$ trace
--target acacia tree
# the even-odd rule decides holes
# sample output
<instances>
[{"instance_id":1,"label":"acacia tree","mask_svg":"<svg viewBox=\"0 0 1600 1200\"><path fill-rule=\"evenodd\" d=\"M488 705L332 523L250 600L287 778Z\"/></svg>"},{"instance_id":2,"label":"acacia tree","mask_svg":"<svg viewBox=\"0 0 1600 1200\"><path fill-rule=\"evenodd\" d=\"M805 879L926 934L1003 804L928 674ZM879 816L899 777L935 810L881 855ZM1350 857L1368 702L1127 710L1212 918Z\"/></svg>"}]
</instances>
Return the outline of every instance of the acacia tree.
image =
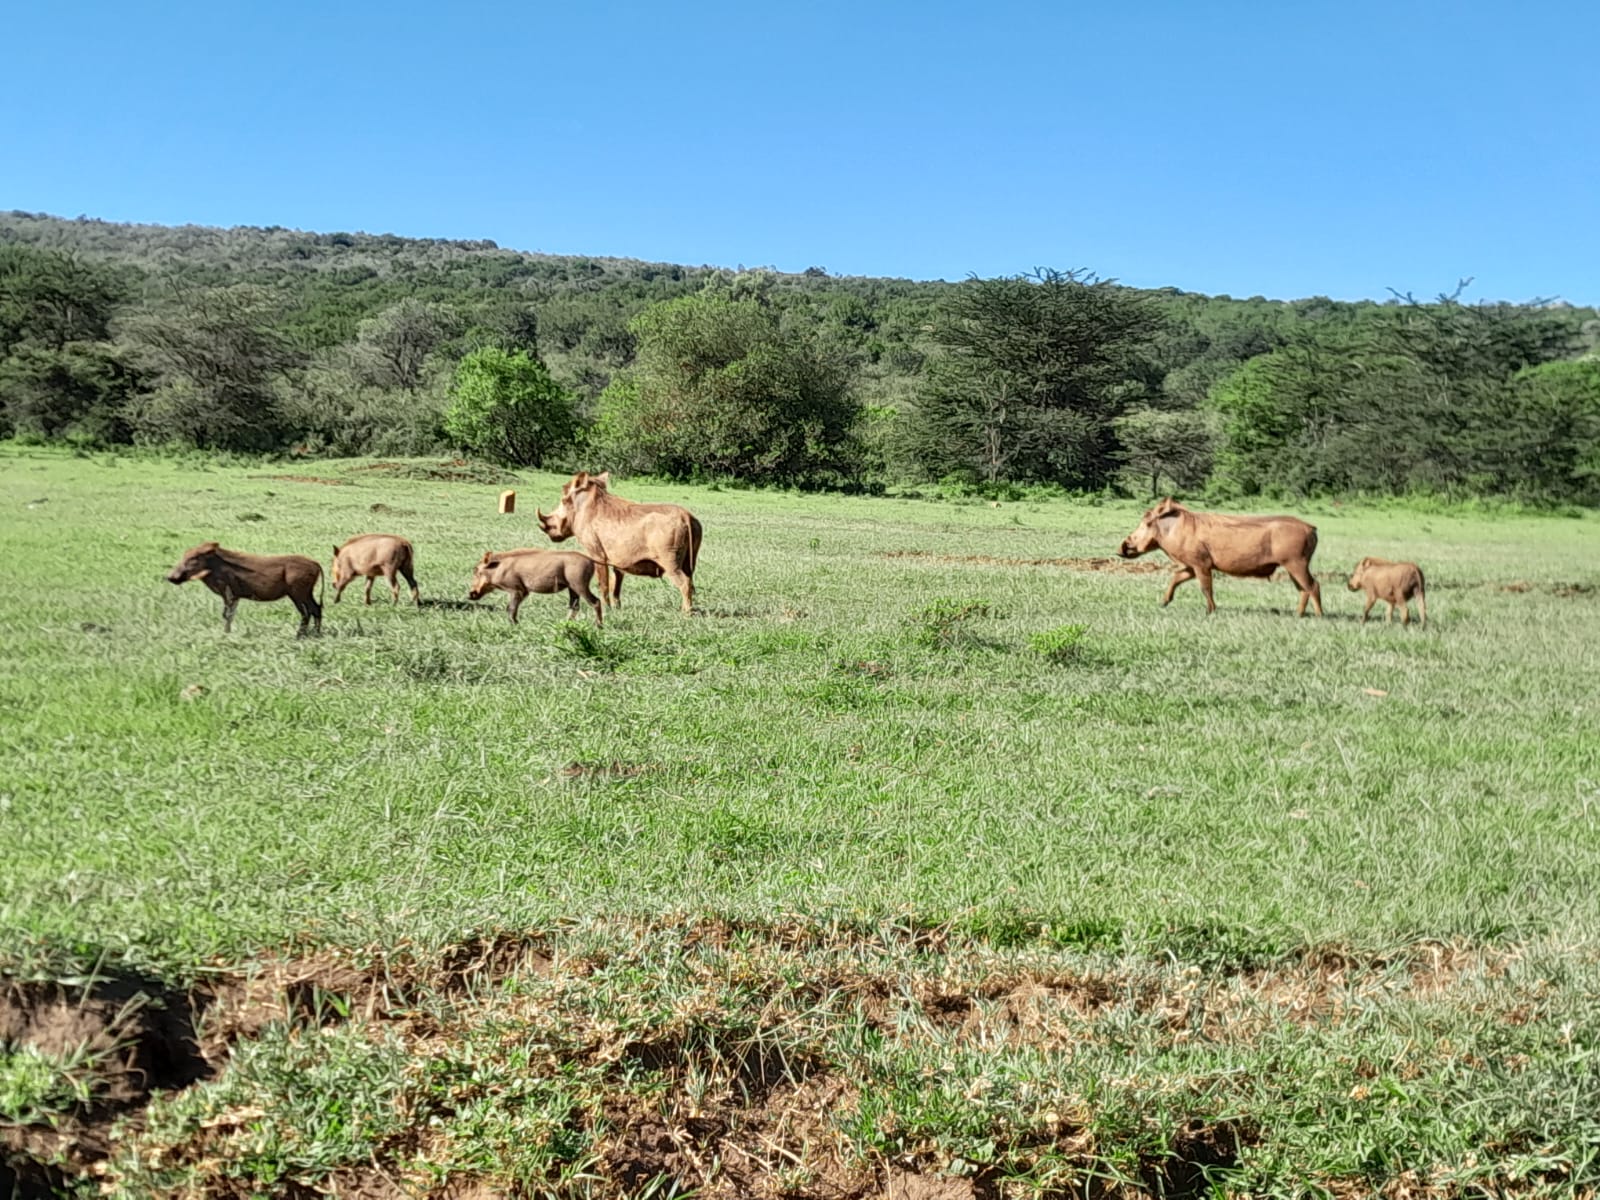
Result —
<instances>
[{"instance_id":1,"label":"acacia tree","mask_svg":"<svg viewBox=\"0 0 1600 1200\"><path fill-rule=\"evenodd\" d=\"M571 441L577 428L572 396L552 379L542 362L525 352L510 353L496 347L484 347L464 357L457 366L451 401L441 421L446 434L461 448L507 464L522 466L539 466L553 450Z\"/></svg>"},{"instance_id":2,"label":"acacia tree","mask_svg":"<svg viewBox=\"0 0 1600 1200\"><path fill-rule=\"evenodd\" d=\"M70 343L102 341L108 337L109 322L126 295L121 280L104 268L85 264L71 253L0 244L0 357L15 344L27 342L58 352Z\"/></svg>"},{"instance_id":3,"label":"acacia tree","mask_svg":"<svg viewBox=\"0 0 1600 1200\"><path fill-rule=\"evenodd\" d=\"M154 441L182 441L204 447L256 451L275 448L286 436L274 389L280 380L303 360L303 355L281 330L284 298L270 289L248 283L230 287L178 292L173 303L163 310L138 313L123 324L123 333L158 385L132 405L131 420L139 435Z\"/></svg>"},{"instance_id":4,"label":"acacia tree","mask_svg":"<svg viewBox=\"0 0 1600 1200\"><path fill-rule=\"evenodd\" d=\"M464 323L451 305L406 298L359 324L357 336L357 355L369 382L377 386L416 392L423 384L428 360L451 338L460 333Z\"/></svg>"},{"instance_id":5,"label":"acacia tree","mask_svg":"<svg viewBox=\"0 0 1600 1200\"><path fill-rule=\"evenodd\" d=\"M108 343L109 325L126 292L120 277L102 267L82 263L71 253L0 244L0 436L14 432L45 438L73 436L100 441L128 440L121 413L137 381L125 359Z\"/></svg>"},{"instance_id":6,"label":"acacia tree","mask_svg":"<svg viewBox=\"0 0 1600 1200\"><path fill-rule=\"evenodd\" d=\"M1096 488L1109 481L1118 465L1112 420L1126 406L1135 350L1155 331L1158 317L1136 293L1082 272L1042 269L1026 275L970 281L957 290L936 319L932 337L942 353L931 363L918 397L917 447L926 471L935 477L951 472L991 482L1006 480L1050 481L1073 487Z\"/></svg>"},{"instance_id":7,"label":"acacia tree","mask_svg":"<svg viewBox=\"0 0 1600 1200\"><path fill-rule=\"evenodd\" d=\"M1190 491L1203 485L1211 469L1213 456L1212 435L1205 414L1190 409L1172 410L1140 409L1116 418L1115 427L1122 446L1127 475L1141 484L1147 482L1150 497L1162 494L1162 478L1179 491Z\"/></svg>"}]
</instances>

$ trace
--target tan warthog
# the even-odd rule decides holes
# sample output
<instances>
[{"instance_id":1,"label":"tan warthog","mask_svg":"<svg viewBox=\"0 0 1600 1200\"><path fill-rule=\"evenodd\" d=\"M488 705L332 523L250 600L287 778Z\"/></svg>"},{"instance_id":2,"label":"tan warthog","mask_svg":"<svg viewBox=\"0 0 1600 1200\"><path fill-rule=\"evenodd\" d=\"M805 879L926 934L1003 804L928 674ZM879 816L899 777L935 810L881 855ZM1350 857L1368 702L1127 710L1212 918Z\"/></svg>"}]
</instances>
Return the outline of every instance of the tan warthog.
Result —
<instances>
[{"instance_id":1,"label":"tan warthog","mask_svg":"<svg viewBox=\"0 0 1600 1200\"><path fill-rule=\"evenodd\" d=\"M1397 606L1401 613L1403 626L1410 623L1409 601L1415 596L1419 612L1420 622L1424 627L1427 621L1424 578L1421 570L1413 563L1392 561L1374 557L1362 558L1348 582L1349 591L1366 590L1366 601L1361 620L1365 624L1373 606L1380 598L1388 604L1386 623L1391 622Z\"/></svg>"},{"instance_id":2,"label":"tan warthog","mask_svg":"<svg viewBox=\"0 0 1600 1200\"><path fill-rule=\"evenodd\" d=\"M609 472L592 475L580 472L564 485L559 506L549 515L535 509L542 531L556 543L575 537L586 555L595 562L603 601L619 607L623 574L665 578L681 591L683 612L693 612L694 591L693 578L702 536L702 524L683 507L669 504L635 503L609 493Z\"/></svg>"},{"instance_id":3,"label":"tan warthog","mask_svg":"<svg viewBox=\"0 0 1600 1200\"><path fill-rule=\"evenodd\" d=\"M582 554L529 548L501 552L486 552L475 568L467 598L476 601L495 588L509 593L508 613L511 621L517 624L519 607L528 594L554 594L565 591L569 598L568 620L576 617L580 597L593 607L597 628L603 625L601 603L589 587L597 566Z\"/></svg>"},{"instance_id":4,"label":"tan warthog","mask_svg":"<svg viewBox=\"0 0 1600 1200\"><path fill-rule=\"evenodd\" d=\"M366 578L364 604L371 606L373 581L381 575L390 586L394 604L399 602L398 576L403 577L409 586L414 604L420 606L420 594L414 575L414 554L412 544L405 538L387 534L362 534L351 538L342 546L334 547L331 575L335 590L335 603L339 602L346 587L360 577Z\"/></svg>"},{"instance_id":5,"label":"tan warthog","mask_svg":"<svg viewBox=\"0 0 1600 1200\"><path fill-rule=\"evenodd\" d=\"M191 580L199 580L223 599L224 632L231 632L231 624L239 600L268 601L290 598L300 614L301 622L297 636L304 637L309 624L314 621L317 633L321 631L322 605L314 594L322 575L321 566L312 559L297 555L263 556L223 549L214 540L188 550L167 576L169 582L180 585Z\"/></svg>"},{"instance_id":6,"label":"tan warthog","mask_svg":"<svg viewBox=\"0 0 1600 1200\"><path fill-rule=\"evenodd\" d=\"M1192 511L1168 497L1145 512L1139 527L1122 542L1119 553L1125 558L1138 557L1158 547L1178 565L1160 604L1167 606L1180 583L1198 578L1210 614L1215 611L1212 576L1215 570L1233 576L1267 578L1281 566L1301 589L1297 615L1304 615L1308 599L1315 604L1317 615L1322 616L1320 589L1309 564L1318 542L1315 527L1293 516L1240 516Z\"/></svg>"}]
</instances>

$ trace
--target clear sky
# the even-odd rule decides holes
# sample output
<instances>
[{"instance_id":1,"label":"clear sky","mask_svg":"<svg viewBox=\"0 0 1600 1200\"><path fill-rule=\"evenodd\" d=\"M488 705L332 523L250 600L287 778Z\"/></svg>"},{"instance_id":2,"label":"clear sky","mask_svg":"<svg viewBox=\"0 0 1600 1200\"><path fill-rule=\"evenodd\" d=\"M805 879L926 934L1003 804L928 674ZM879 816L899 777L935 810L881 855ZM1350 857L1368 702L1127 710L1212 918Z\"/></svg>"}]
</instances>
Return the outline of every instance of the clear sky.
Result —
<instances>
[{"instance_id":1,"label":"clear sky","mask_svg":"<svg viewBox=\"0 0 1600 1200\"><path fill-rule=\"evenodd\" d=\"M1591 0L1408 2L1103 0L1099 3L797 2L489 2L20 0L6 8L0 97L0 207L143 222L270 225L494 240L512 249L950 280L1046 267L1085 267L1135 285L1274 297L1384 297L1388 286L1428 297L1474 275L1470 298L1600 300L1600 5Z\"/></svg>"}]
</instances>

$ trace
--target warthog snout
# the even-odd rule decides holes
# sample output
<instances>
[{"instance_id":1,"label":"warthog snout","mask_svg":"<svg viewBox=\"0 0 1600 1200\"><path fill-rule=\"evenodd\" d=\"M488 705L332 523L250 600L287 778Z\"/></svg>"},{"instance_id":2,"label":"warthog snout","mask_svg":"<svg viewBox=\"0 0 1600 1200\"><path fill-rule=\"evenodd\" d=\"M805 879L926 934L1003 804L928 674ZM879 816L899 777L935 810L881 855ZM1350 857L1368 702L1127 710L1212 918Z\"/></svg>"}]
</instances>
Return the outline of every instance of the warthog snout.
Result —
<instances>
[{"instance_id":1,"label":"warthog snout","mask_svg":"<svg viewBox=\"0 0 1600 1200\"><path fill-rule=\"evenodd\" d=\"M1138 553L1134 548L1130 540L1124 539L1120 545L1119 550L1119 556L1125 558L1133 558L1138 557Z\"/></svg>"}]
</instances>

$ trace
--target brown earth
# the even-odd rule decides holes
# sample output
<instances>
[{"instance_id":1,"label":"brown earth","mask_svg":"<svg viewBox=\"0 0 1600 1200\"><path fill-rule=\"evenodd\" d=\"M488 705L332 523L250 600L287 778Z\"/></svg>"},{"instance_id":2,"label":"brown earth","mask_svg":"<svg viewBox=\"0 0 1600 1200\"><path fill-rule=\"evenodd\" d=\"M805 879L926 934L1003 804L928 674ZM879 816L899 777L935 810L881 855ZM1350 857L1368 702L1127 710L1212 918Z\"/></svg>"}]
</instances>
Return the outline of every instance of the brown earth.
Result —
<instances>
[{"instance_id":1,"label":"brown earth","mask_svg":"<svg viewBox=\"0 0 1600 1200\"><path fill-rule=\"evenodd\" d=\"M155 1091L187 1087L224 1069L232 1047L276 1021L308 1026L354 1021L380 1026L410 1044L420 1059L457 1036L465 1023L506 1019L506 984L531 977L574 984L607 964L605 958L561 957L546 935L501 932L431 953L315 951L259 962L185 994L136 977L103 979L88 988L13 982L0 993L0 1045L30 1045L59 1056L87 1047L98 1059L94 1097L57 1126L0 1129L0 1197L43 1198L74 1177L101 1176L103 1193L116 1195L110 1128L118 1119L135 1122ZM882 1038L929 1037L956 1048L1019 1044L1069 1050L1097 1020L1120 1009L1156 1017L1177 1038L1254 1039L1274 1021L1338 1024L1368 1001L1401 988L1426 996L1451 988L1465 972L1503 974L1510 959L1454 944L1418 944L1386 960L1319 949L1265 967L1228 973L1037 970L990 956L944 927L890 927L869 933L796 922L750 924L700 919L683 923L670 939L684 949L755 950L802 973L788 982L808 1004L861 1019ZM706 1199L806 1197L822 1200L997 1200L1006 1193L992 1172L949 1177L935 1146L911 1147L892 1162L863 1160L850 1146L836 1119L860 1099L847 1073L812 1050L758 1037L719 1043L709 1056L695 1021L666 1020L624 1034L601 1026L573 1060L604 1065L613 1084L589 1117L597 1134L594 1196L694 1193ZM1193 1121L1175 1134L1171 1153L1140 1164L1139 1186L1083 1183L1084 1195L1103 1200L1139 1194L1181 1198L1209 1195L1206 1169L1231 1166L1260 1135L1244 1121ZM466 1200L532 1194L473 1177L429 1183L401 1165L426 1156L428 1132L419 1126L371 1163L342 1169L319 1184L284 1194L373 1200ZM1025 1135L1029 1148L1065 1162L1093 1160L1093 1137L1071 1113ZM879 954L946 957L943 968L907 976L857 967ZM565 1000L562 986L548 992L520 990L518 1020ZM206 1145L164 1147L168 1161L208 1162ZM243 1198L242 1185L217 1176L197 1195ZM795 956L834 953L831 967ZM722 965L708 964L708 983L721 984ZM641 1092L624 1081L657 1079Z\"/></svg>"},{"instance_id":2,"label":"brown earth","mask_svg":"<svg viewBox=\"0 0 1600 1200\"><path fill-rule=\"evenodd\" d=\"M266 475L253 475L248 478L287 482L292 482L314 484L330 486L349 486L351 481L334 478L294 474L268 474Z\"/></svg>"},{"instance_id":3,"label":"brown earth","mask_svg":"<svg viewBox=\"0 0 1600 1200\"><path fill-rule=\"evenodd\" d=\"M1132 574L1148 574L1166 572L1176 568L1158 561L1138 560L1125 560L1115 557L1068 558L1015 558L984 555L950 555L918 550L877 551L877 557L896 559L918 559L938 562L988 566L1017 567L1052 566L1081 571Z\"/></svg>"}]
</instances>

